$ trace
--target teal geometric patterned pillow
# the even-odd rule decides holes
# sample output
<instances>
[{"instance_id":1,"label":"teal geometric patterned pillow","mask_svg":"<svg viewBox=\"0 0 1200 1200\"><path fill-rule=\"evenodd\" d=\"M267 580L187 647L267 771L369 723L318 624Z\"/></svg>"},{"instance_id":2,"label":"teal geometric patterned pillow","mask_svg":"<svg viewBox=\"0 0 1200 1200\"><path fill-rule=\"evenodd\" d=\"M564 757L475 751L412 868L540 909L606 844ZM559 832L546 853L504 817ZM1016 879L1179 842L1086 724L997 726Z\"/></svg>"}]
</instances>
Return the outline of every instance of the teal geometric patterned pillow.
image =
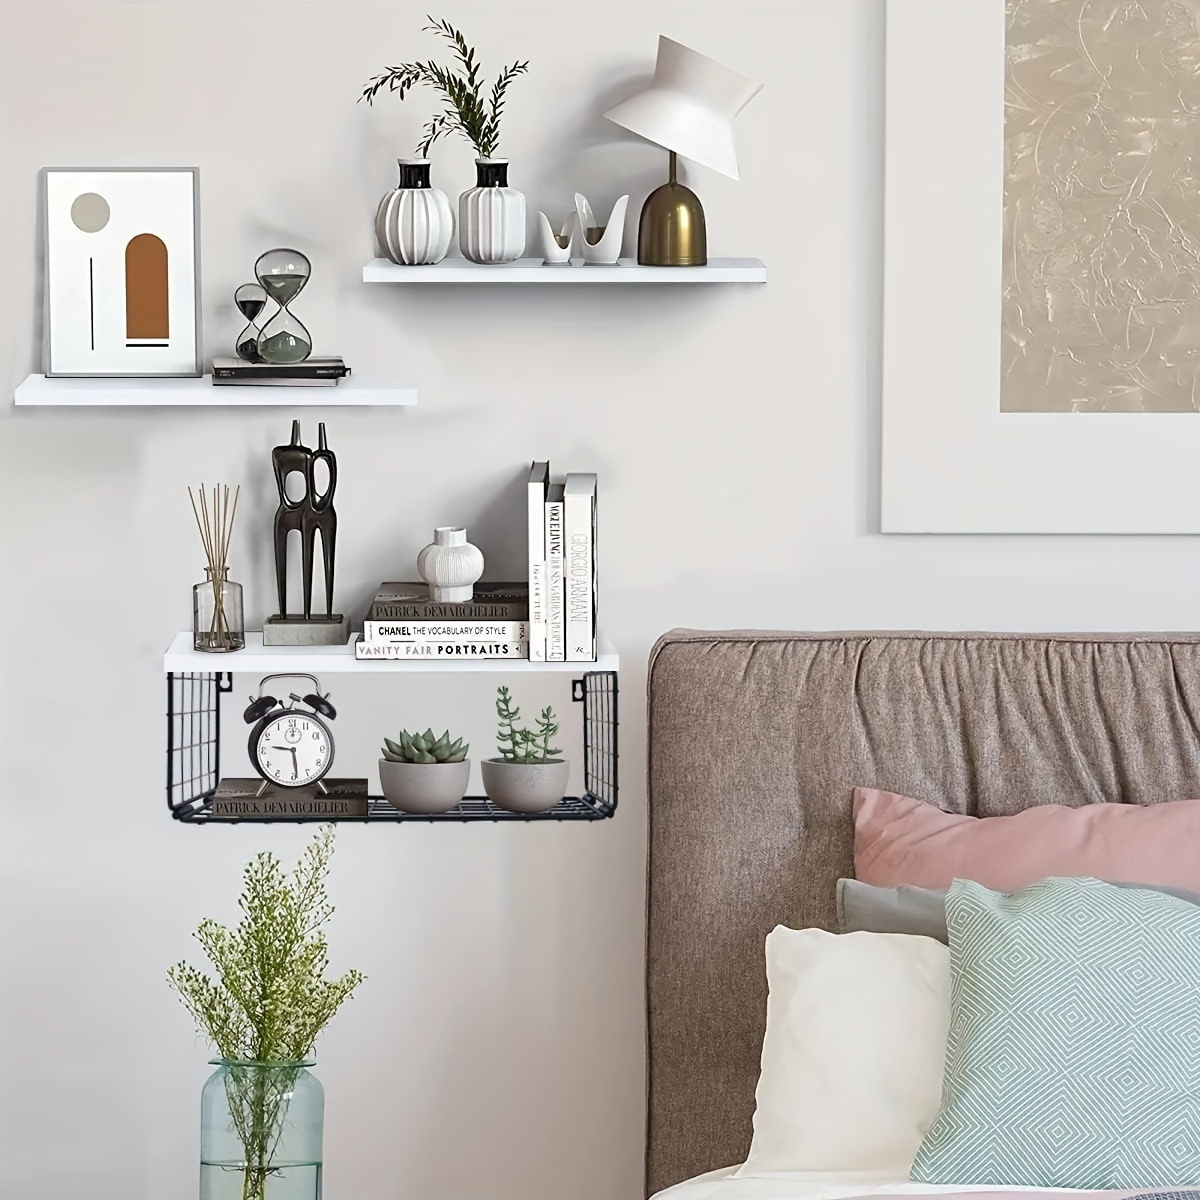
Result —
<instances>
[{"instance_id":1,"label":"teal geometric patterned pillow","mask_svg":"<svg viewBox=\"0 0 1200 1200\"><path fill-rule=\"evenodd\" d=\"M1089 878L1049 879L1010 895L998 894L972 882L955 881L947 896L952 982L952 1007L941 1111L916 1155L910 1178L934 1184L981 1184L1083 1189L1173 1188L1200 1184L1200 907L1161 893L1121 889Z\"/></svg>"}]
</instances>

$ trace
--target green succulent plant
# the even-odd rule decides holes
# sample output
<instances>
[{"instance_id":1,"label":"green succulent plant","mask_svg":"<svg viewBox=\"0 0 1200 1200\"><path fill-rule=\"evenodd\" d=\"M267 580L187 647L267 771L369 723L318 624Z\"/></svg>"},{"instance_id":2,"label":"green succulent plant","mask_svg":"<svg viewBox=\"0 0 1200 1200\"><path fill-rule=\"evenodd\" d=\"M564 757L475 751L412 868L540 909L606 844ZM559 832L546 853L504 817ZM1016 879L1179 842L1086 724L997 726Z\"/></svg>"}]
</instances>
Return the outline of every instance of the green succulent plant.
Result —
<instances>
[{"instance_id":1,"label":"green succulent plant","mask_svg":"<svg viewBox=\"0 0 1200 1200\"><path fill-rule=\"evenodd\" d=\"M499 687L496 707L499 720L498 749L504 761L525 764L543 764L562 752L549 744L561 731L554 712L550 706L544 709L537 720L537 730L519 727L517 723L521 718L519 708L513 704L510 690L506 687Z\"/></svg>"},{"instance_id":2,"label":"green succulent plant","mask_svg":"<svg viewBox=\"0 0 1200 1200\"><path fill-rule=\"evenodd\" d=\"M424 733L413 735L406 731L400 733L398 742L385 737L382 752L385 759L390 762L403 762L423 764L462 763L467 757L470 747L464 744L461 738L452 741L449 731L438 737L430 729Z\"/></svg>"}]
</instances>

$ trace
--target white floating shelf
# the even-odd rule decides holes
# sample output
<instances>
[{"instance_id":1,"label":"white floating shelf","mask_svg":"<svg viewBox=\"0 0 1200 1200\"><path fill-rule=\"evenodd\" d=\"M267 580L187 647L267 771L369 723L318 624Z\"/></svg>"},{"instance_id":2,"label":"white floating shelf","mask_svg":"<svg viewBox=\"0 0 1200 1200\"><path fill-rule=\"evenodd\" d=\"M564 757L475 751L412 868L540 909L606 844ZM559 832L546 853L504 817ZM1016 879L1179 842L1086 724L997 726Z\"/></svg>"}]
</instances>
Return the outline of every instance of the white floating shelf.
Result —
<instances>
[{"instance_id":1,"label":"white floating shelf","mask_svg":"<svg viewBox=\"0 0 1200 1200\"><path fill-rule=\"evenodd\" d=\"M676 268L640 266L635 259L623 259L611 266L585 265L581 259L562 265L546 265L539 259L521 259L507 264L479 265L460 258L447 259L433 266L402 266L378 257L363 267L363 280L367 283L443 284L627 284L761 284L767 282L767 268L761 260L749 258L710 259L705 267Z\"/></svg>"},{"instance_id":2,"label":"white floating shelf","mask_svg":"<svg viewBox=\"0 0 1200 1200\"><path fill-rule=\"evenodd\" d=\"M29 375L15 390L16 406L66 407L185 407L200 408L313 407L334 408L364 406L416 406L417 390L352 375L333 386L267 386L213 385L210 375L199 378L49 378L39 374Z\"/></svg>"},{"instance_id":3,"label":"white floating shelf","mask_svg":"<svg viewBox=\"0 0 1200 1200\"><path fill-rule=\"evenodd\" d=\"M533 662L526 660L472 660L455 662L442 660L360 661L355 658L353 642L346 646L292 647L263 647L261 633L247 633L245 650L227 654L208 654L194 651L192 632L183 632L176 636L164 657L164 672L175 674L208 674L227 672L267 675L271 673L297 671L321 675L344 674L415 673L569 673L577 676L591 672L617 672L620 658L611 647L602 644L597 662Z\"/></svg>"}]
</instances>

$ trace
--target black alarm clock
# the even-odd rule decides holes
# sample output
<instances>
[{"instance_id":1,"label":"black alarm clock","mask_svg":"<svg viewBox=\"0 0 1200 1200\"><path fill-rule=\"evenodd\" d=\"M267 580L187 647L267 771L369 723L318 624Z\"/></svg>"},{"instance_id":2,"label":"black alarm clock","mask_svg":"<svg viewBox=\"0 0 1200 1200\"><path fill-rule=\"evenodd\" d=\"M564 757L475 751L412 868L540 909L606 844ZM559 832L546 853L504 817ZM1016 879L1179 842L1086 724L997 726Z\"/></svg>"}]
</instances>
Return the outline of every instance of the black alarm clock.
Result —
<instances>
[{"instance_id":1,"label":"black alarm clock","mask_svg":"<svg viewBox=\"0 0 1200 1200\"><path fill-rule=\"evenodd\" d=\"M313 675L284 673L267 676L260 683L258 697L252 697L244 715L245 721L253 726L249 736L248 751L251 762L264 781L258 792L259 797L272 785L287 789L313 788L323 794L329 794L322 781L331 769L334 756L334 738L327 722L336 719L336 710L322 691L320 681ZM264 693L263 689L270 681L287 678L311 680L315 691L305 696L290 694L288 704Z\"/></svg>"}]
</instances>

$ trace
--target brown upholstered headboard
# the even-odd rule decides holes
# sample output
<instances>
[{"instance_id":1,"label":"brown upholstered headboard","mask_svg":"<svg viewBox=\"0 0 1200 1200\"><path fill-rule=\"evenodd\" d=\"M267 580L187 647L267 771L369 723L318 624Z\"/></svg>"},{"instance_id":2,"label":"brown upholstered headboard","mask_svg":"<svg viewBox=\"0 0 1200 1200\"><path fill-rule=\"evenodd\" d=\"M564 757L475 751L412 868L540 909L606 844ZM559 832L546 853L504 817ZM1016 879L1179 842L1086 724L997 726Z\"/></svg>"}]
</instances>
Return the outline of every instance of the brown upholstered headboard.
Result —
<instances>
[{"instance_id":1,"label":"brown upholstered headboard","mask_svg":"<svg viewBox=\"0 0 1200 1200\"><path fill-rule=\"evenodd\" d=\"M909 794L951 810L989 816L1049 803L1151 803L1200 794L1200 636L1148 635L800 634L675 632L654 648L650 669L650 842L648 968L649 1071L647 1181L649 1192L744 1158L748 1148L765 1008L762 939L776 923L833 928L835 879L852 872L851 788L874 786Z\"/></svg>"}]
</instances>

